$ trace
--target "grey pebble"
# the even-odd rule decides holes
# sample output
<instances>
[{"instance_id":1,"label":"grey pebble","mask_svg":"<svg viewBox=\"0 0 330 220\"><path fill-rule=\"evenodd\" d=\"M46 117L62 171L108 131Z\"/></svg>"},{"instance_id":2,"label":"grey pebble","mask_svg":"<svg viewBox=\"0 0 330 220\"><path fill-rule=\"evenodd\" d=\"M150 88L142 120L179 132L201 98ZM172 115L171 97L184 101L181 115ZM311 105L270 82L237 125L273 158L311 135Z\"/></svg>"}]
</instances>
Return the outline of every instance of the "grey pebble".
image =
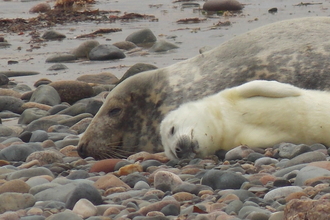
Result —
<instances>
[{"instance_id":1,"label":"grey pebble","mask_svg":"<svg viewBox=\"0 0 330 220\"><path fill-rule=\"evenodd\" d=\"M37 119L42 118L49 115L49 112L38 108L29 108L25 110L24 110L22 114L20 116L18 122L20 124L26 125Z\"/></svg>"},{"instance_id":2,"label":"grey pebble","mask_svg":"<svg viewBox=\"0 0 330 220\"><path fill-rule=\"evenodd\" d=\"M97 60L101 61L105 60L122 59L126 57L126 56L120 49L115 46L111 45L98 45L90 51L89 55L89 59L92 60Z\"/></svg>"},{"instance_id":3,"label":"grey pebble","mask_svg":"<svg viewBox=\"0 0 330 220\"><path fill-rule=\"evenodd\" d=\"M69 68L65 65L60 63L56 64L55 64L48 68L48 70L53 71L62 70L67 69Z\"/></svg>"},{"instance_id":4,"label":"grey pebble","mask_svg":"<svg viewBox=\"0 0 330 220\"><path fill-rule=\"evenodd\" d=\"M25 161L28 156L32 153L36 151L42 151L43 149L41 145L36 143L25 143L21 144L15 144L5 148L4 149L0 151L0 159L4 160L13 161Z\"/></svg>"},{"instance_id":5,"label":"grey pebble","mask_svg":"<svg viewBox=\"0 0 330 220\"><path fill-rule=\"evenodd\" d=\"M42 36L42 38L49 40L56 40L64 38L65 38L67 37L63 34L53 30L48 30L50 31L46 31Z\"/></svg>"},{"instance_id":6,"label":"grey pebble","mask_svg":"<svg viewBox=\"0 0 330 220\"><path fill-rule=\"evenodd\" d=\"M156 37L150 29L143 29L132 33L128 36L126 37L126 41L129 41L137 45L152 43L156 42L157 38Z\"/></svg>"},{"instance_id":7,"label":"grey pebble","mask_svg":"<svg viewBox=\"0 0 330 220\"><path fill-rule=\"evenodd\" d=\"M318 167L312 166L307 166L303 168L297 173L294 184L296 186L304 186L305 181L309 179L324 176L330 176L330 172L329 170Z\"/></svg>"},{"instance_id":8,"label":"grey pebble","mask_svg":"<svg viewBox=\"0 0 330 220\"><path fill-rule=\"evenodd\" d=\"M35 102L51 106L53 106L61 103L61 99L58 93L52 86L46 85L40 85L33 93L30 100L31 102Z\"/></svg>"},{"instance_id":9,"label":"grey pebble","mask_svg":"<svg viewBox=\"0 0 330 220\"><path fill-rule=\"evenodd\" d=\"M46 62L49 63L68 62L71 62L78 59L77 58L77 57L72 54L68 54L64 53L62 54L56 54L51 56L46 59Z\"/></svg>"},{"instance_id":10,"label":"grey pebble","mask_svg":"<svg viewBox=\"0 0 330 220\"><path fill-rule=\"evenodd\" d=\"M149 50L153 52L165 52L170 50L179 48L178 46L172 43L168 42L164 40L159 40L154 43L154 44Z\"/></svg>"},{"instance_id":11,"label":"grey pebble","mask_svg":"<svg viewBox=\"0 0 330 220\"><path fill-rule=\"evenodd\" d=\"M249 181L241 175L239 175L235 173L228 172L216 170L211 170L207 172L206 172L201 181L201 184L209 186L215 190L216 189L239 189L244 182Z\"/></svg>"}]
</instances>

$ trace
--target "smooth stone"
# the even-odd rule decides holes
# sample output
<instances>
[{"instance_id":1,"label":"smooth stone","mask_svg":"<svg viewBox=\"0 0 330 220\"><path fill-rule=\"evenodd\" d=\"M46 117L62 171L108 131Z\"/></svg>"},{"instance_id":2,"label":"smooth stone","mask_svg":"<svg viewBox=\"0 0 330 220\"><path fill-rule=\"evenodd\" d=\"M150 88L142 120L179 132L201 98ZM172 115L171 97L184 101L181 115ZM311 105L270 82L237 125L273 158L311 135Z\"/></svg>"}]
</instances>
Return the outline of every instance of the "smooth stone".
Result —
<instances>
[{"instance_id":1,"label":"smooth stone","mask_svg":"<svg viewBox=\"0 0 330 220\"><path fill-rule=\"evenodd\" d=\"M167 171L163 171L161 170L156 173L154 177L154 186L156 189L160 189L164 191L163 189L167 189L172 190L176 188L178 186L182 184L183 184L183 182L179 176L171 172Z\"/></svg>"},{"instance_id":2,"label":"smooth stone","mask_svg":"<svg viewBox=\"0 0 330 220\"><path fill-rule=\"evenodd\" d=\"M105 190L110 189L108 188L122 187L127 190L131 189L129 186L120 179L111 173L110 173L106 175L101 177L93 184L95 188Z\"/></svg>"},{"instance_id":3,"label":"smooth stone","mask_svg":"<svg viewBox=\"0 0 330 220\"><path fill-rule=\"evenodd\" d=\"M242 4L235 0L208 0L210 1L206 1L203 5L203 10L208 11L235 11L242 10L243 8Z\"/></svg>"},{"instance_id":4,"label":"smooth stone","mask_svg":"<svg viewBox=\"0 0 330 220\"><path fill-rule=\"evenodd\" d=\"M47 85L51 83L52 81L46 78L42 78L38 80L34 83L34 87L36 87L36 88L40 86L41 85ZM52 67L60 66L64 64L54 64Z\"/></svg>"},{"instance_id":5,"label":"smooth stone","mask_svg":"<svg viewBox=\"0 0 330 220\"><path fill-rule=\"evenodd\" d=\"M110 159L106 159L98 161L95 162L91 167L89 171L90 173L97 172L103 172L107 173L116 171L115 170L115 167L118 162L123 161L122 159L118 159L112 158Z\"/></svg>"},{"instance_id":6,"label":"smooth stone","mask_svg":"<svg viewBox=\"0 0 330 220\"><path fill-rule=\"evenodd\" d=\"M265 194L264 199L266 201L271 200L275 200L275 199L283 197L283 198L290 194L291 193L304 191L303 190L301 187L297 186L284 186L286 187L282 187L274 189Z\"/></svg>"},{"instance_id":7,"label":"smooth stone","mask_svg":"<svg viewBox=\"0 0 330 220\"><path fill-rule=\"evenodd\" d=\"M8 192L0 194L0 214L1 214L7 211L14 211L31 207L35 204L36 201L33 195L27 193L23 193Z\"/></svg>"},{"instance_id":8,"label":"smooth stone","mask_svg":"<svg viewBox=\"0 0 330 220\"><path fill-rule=\"evenodd\" d=\"M133 188L135 190L150 189L150 187L148 183L144 181L140 181L136 182L136 183Z\"/></svg>"},{"instance_id":9,"label":"smooth stone","mask_svg":"<svg viewBox=\"0 0 330 220\"><path fill-rule=\"evenodd\" d=\"M37 75L41 73L34 71L0 71L0 74L3 74L7 76L8 77L13 77L26 76Z\"/></svg>"},{"instance_id":10,"label":"smooth stone","mask_svg":"<svg viewBox=\"0 0 330 220\"><path fill-rule=\"evenodd\" d=\"M42 118L40 118L38 119L33 121L26 126L25 131L29 131L32 132L38 130L42 130L47 131L49 127L59 124L56 121Z\"/></svg>"},{"instance_id":11,"label":"smooth stone","mask_svg":"<svg viewBox=\"0 0 330 220\"><path fill-rule=\"evenodd\" d=\"M45 220L46 218L46 217L39 215L33 215L29 216L24 216L19 219L20 220Z\"/></svg>"},{"instance_id":12,"label":"smooth stone","mask_svg":"<svg viewBox=\"0 0 330 220\"><path fill-rule=\"evenodd\" d=\"M119 41L121 42L117 42L113 44L114 46L119 47L117 48L124 50L128 50L126 51L133 49L137 47L138 46L133 43L129 41Z\"/></svg>"},{"instance_id":13,"label":"smooth stone","mask_svg":"<svg viewBox=\"0 0 330 220\"><path fill-rule=\"evenodd\" d=\"M57 54L49 56L46 60L47 63L51 63L66 62L71 62L78 59L77 58L75 55L71 54L67 54L63 53L64 54Z\"/></svg>"},{"instance_id":14,"label":"smooth stone","mask_svg":"<svg viewBox=\"0 0 330 220\"><path fill-rule=\"evenodd\" d=\"M89 58L89 54L92 49L99 45L99 42L95 40L89 40L87 41L86 41L81 44L75 49L70 53L74 54L77 58Z\"/></svg>"},{"instance_id":15,"label":"smooth stone","mask_svg":"<svg viewBox=\"0 0 330 220\"><path fill-rule=\"evenodd\" d=\"M249 154L254 153L254 151L246 146L245 145L241 145L241 146L236 147L228 151L225 155L225 160L235 160L240 159L247 158Z\"/></svg>"},{"instance_id":16,"label":"smooth stone","mask_svg":"<svg viewBox=\"0 0 330 220\"><path fill-rule=\"evenodd\" d=\"M31 102L35 102L52 106L59 104L60 104L61 100L61 99L58 93L52 86L46 85L40 85L33 93L31 98L30 101Z\"/></svg>"},{"instance_id":17,"label":"smooth stone","mask_svg":"<svg viewBox=\"0 0 330 220\"><path fill-rule=\"evenodd\" d=\"M31 122L49 115L48 111L37 108L27 108L29 109L25 109L21 115L18 120L18 124L21 124L26 125L31 123Z\"/></svg>"},{"instance_id":18,"label":"smooth stone","mask_svg":"<svg viewBox=\"0 0 330 220\"><path fill-rule=\"evenodd\" d=\"M119 80L114 74L106 72L103 72L103 73L88 75L89 74L83 75L78 77L77 80L80 81L88 83L103 84L114 84L118 83Z\"/></svg>"},{"instance_id":19,"label":"smooth stone","mask_svg":"<svg viewBox=\"0 0 330 220\"><path fill-rule=\"evenodd\" d=\"M34 194L34 198L35 197L37 201L57 201L65 203L67 201L68 195L72 193L72 192L76 187L79 183L80 182L72 182L64 185L61 185L49 188L49 185L49 184L46 185L48 188L46 188ZM30 189L35 191L34 187ZM46 184L44 184L39 187L41 187ZM53 182L52 185L54 184Z\"/></svg>"},{"instance_id":20,"label":"smooth stone","mask_svg":"<svg viewBox=\"0 0 330 220\"><path fill-rule=\"evenodd\" d=\"M86 131L87 127L88 127L92 120L92 118L85 118L81 120L69 128L74 131L78 134L81 134Z\"/></svg>"},{"instance_id":21,"label":"smooth stone","mask_svg":"<svg viewBox=\"0 0 330 220\"><path fill-rule=\"evenodd\" d=\"M11 180L18 179L23 177L30 178L36 176L47 175L52 177L53 179L54 177L54 176L50 170L46 168L42 167L38 167L36 168L32 168L20 170L11 173L7 176L7 180Z\"/></svg>"},{"instance_id":22,"label":"smooth stone","mask_svg":"<svg viewBox=\"0 0 330 220\"><path fill-rule=\"evenodd\" d=\"M178 205L173 204L169 204L165 206L159 211L161 212L166 216L178 216L180 213L180 207L176 206Z\"/></svg>"},{"instance_id":23,"label":"smooth stone","mask_svg":"<svg viewBox=\"0 0 330 220\"><path fill-rule=\"evenodd\" d=\"M30 194L35 195L38 193L43 191L49 189L61 186L61 185L57 183L50 182L48 183L44 183L40 185L32 186L29 191ZM33 178L32 176L31 178ZM63 206L64 208L64 205Z\"/></svg>"},{"instance_id":24,"label":"smooth stone","mask_svg":"<svg viewBox=\"0 0 330 220\"><path fill-rule=\"evenodd\" d=\"M157 167L163 165L163 163L157 160L146 160L142 162L141 162L140 166L141 165L143 169L143 171L147 171L148 167L156 166Z\"/></svg>"},{"instance_id":25,"label":"smooth stone","mask_svg":"<svg viewBox=\"0 0 330 220\"><path fill-rule=\"evenodd\" d=\"M299 164L297 165L296 165L285 168L279 170L272 174L276 177L282 177L287 174L295 170L298 170L296 171L300 170L308 164Z\"/></svg>"},{"instance_id":26,"label":"smooth stone","mask_svg":"<svg viewBox=\"0 0 330 220\"><path fill-rule=\"evenodd\" d=\"M99 110L103 104L103 101L98 100L94 99L90 99L87 104L86 107L86 113L89 113L93 115L97 115L96 114Z\"/></svg>"},{"instance_id":27,"label":"smooth stone","mask_svg":"<svg viewBox=\"0 0 330 220\"><path fill-rule=\"evenodd\" d=\"M22 100L19 98L14 97L10 96L0 96L0 112L5 111L10 111L14 113L21 114L24 110L22 107L23 103L24 104L23 100Z\"/></svg>"},{"instance_id":28,"label":"smooth stone","mask_svg":"<svg viewBox=\"0 0 330 220\"><path fill-rule=\"evenodd\" d=\"M7 85L9 82L9 78L5 75L4 74L0 74L0 85Z\"/></svg>"},{"instance_id":29,"label":"smooth stone","mask_svg":"<svg viewBox=\"0 0 330 220\"><path fill-rule=\"evenodd\" d=\"M79 103L80 102L73 104L73 105L66 108L58 112L57 114L63 114L73 116L75 116L86 112L86 108L87 104L85 103Z\"/></svg>"},{"instance_id":30,"label":"smooth stone","mask_svg":"<svg viewBox=\"0 0 330 220\"><path fill-rule=\"evenodd\" d=\"M127 78L137 74L143 72L156 69L159 68L151 64L141 63L136 63L128 69L120 79L118 83L119 83L126 79Z\"/></svg>"},{"instance_id":31,"label":"smooth stone","mask_svg":"<svg viewBox=\"0 0 330 220\"><path fill-rule=\"evenodd\" d=\"M201 181L201 184L209 186L214 190L219 189L240 189L241 186L244 182L248 182L248 180L242 176L235 173L217 170L208 170L204 175Z\"/></svg>"},{"instance_id":32,"label":"smooth stone","mask_svg":"<svg viewBox=\"0 0 330 220\"><path fill-rule=\"evenodd\" d=\"M41 185L50 183L49 180L43 177L37 176L29 178L26 182L27 186L28 184L30 188L30 191L32 187L39 186Z\"/></svg>"},{"instance_id":33,"label":"smooth stone","mask_svg":"<svg viewBox=\"0 0 330 220\"><path fill-rule=\"evenodd\" d=\"M69 105L65 104L58 104L60 105L56 105L52 107L52 108L48 110L49 114L53 115L56 114L61 111L69 107Z\"/></svg>"},{"instance_id":34,"label":"smooth stone","mask_svg":"<svg viewBox=\"0 0 330 220\"><path fill-rule=\"evenodd\" d=\"M65 178L73 180L78 179L85 179L89 177L89 175L87 171L83 170L77 170L73 171Z\"/></svg>"},{"instance_id":35,"label":"smooth stone","mask_svg":"<svg viewBox=\"0 0 330 220\"><path fill-rule=\"evenodd\" d=\"M46 140L48 140L49 137L47 132L43 130L35 130L37 131L33 131L30 139L30 142L42 142Z\"/></svg>"},{"instance_id":36,"label":"smooth stone","mask_svg":"<svg viewBox=\"0 0 330 220\"><path fill-rule=\"evenodd\" d=\"M94 95L94 92L92 87L88 84L83 82L75 81L56 81L58 82L53 82L49 84L49 85L54 87L60 95L62 103L63 102L67 102L71 104L75 103L75 102L84 98L88 98Z\"/></svg>"},{"instance_id":37,"label":"smooth stone","mask_svg":"<svg viewBox=\"0 0 330 220\"><path fill-rule=\"evenodd\" d=\"M12 129L4 125L3 126L0 122L0 137L13 137L17 136L16 132Z\"/></svg>"},{"instance_id":38,"label":"smooth stone","mask_svg":"<svg viewBox=\"0 0 330 220\"><path fill-rule=\"evenodd\" d=\"M48 30L50 31L46 31L42 36L42 38L49 40L56 40L65 38L67 37L63 34L53 30Z\"/></svg>"},{"instance_id":39,"label":"smooth stone","mask_svg":"<svg viewBox=\"0 0 330 220\"><path fill-rule=\"evenodd\" d=\"M94 216L97 214L97 209L89 200L82 198L76 203L72 210L75 213L80 216L84 218L84 219L89 217Z\"/></svg>"},{"instance_id":40,"label":"smooth stone","mask_svg":"<svg viewBox=\"0 0 330 220\"><path fill-rule=\"evenodd\" d=\"M283 220L284 218L284 211L277 211L279 212L272 213L270 216L268 220Z\"/></svg>"},{"instance_id":41,"label":"smooth stone","mask_svg":"<svg viewBox=\"0 0 330 220\"><path fill-rule=\"evenodd\" d=\"M225 209L225 211L228 215L229 214L235 213L236 215L240 212L239 211L243 206L243 202L239 200L234 200L228 204Z\"/></svg>"},{"instance_id":42,"label":"smooth stone","mask_svg":"<svg viewBox=\"0 0 330 220\"><path fill-rule=\"evenodd\" d=\"M60 213L54 214L47 218L47 220L66 220L64 219L71 220L83 220L83 218L82 218L73 212L69 210L66 210Z\"/></svg>"},{"instance_id":43,"label":"smooth stone","mask_svg":"<svg viewBox=\"0 0 330 220\"><path fill-rule=\"evenodd\" d=\"M69 68L65 65L60 63L57 64L55 64L48 68L47 70L54 71L62 70L67 69ZM48 82L47 84L49 84Z\"/></svg>"},{"instance_id":44,"label":"smooth stone","mask_svg":"<svg viewBox=\"0 0 330 220\"><path fill-rule=\"evenodd\" d=\"M56 149L61 149L67 146L72 145L77 146L78 142L79 142L79 138L74 138L76 139L68 139L57 141L55 143Z\"/></svg>"},{"instance_id":45,"label":"smooth stone","mask_svg":"<svg viewBox=\"0 0 330 220\"><path fill-rule=\"evenodd\" d=\"M23 181L19 179L14 179L16 180L13 180L6 182L1 185L0 186L0 194L7 192L27 193L28 193L30 189L30 186L26 183Z\"/></svg>"},{"instance_id":46,"label":"smooth stone","mask_svg":"<svg viewBox=\"0 0 330 220\"><path fill-rule=\"evenodd\" d=\"M299 145L297 145L289 143L281 143L278 148L279 152L279 156L283 158L287 158L290 159L295 157L303 153L311 151L311 148L308 146L303 144Z\"/></svg>"},{"instance_id":47,"label":"smooth stone","mask_svg":"<svg viewBox=\"0 0 330 220\"><path fill-rule=\"evenodd\" d=\"M40 166L43 166L48 164L59 163L63 163L63 161L62 154L56 151L46 150L44 151L39 151L31 153L26 159L26 162L30 162L31 161L36 160L39 162Z\"/></svg>"},{"instance_id":48,"label":"smooth stone","mask_svg":"<svg viewBox=\"0 0 330 220\"><path fill-rule=\"evenodd\" d=\"M267 215L268 217L268 219L271 214L271 212L265 209L259 208L261 207L247 206L243 206L241 210L239 211L238 216L239 218L244 219L250 219L252 218L247 218L250 214L254 212L255 213L261 213Z\"/></svg>"},{"instance_id":49,"label":"smooth stone","mask_svg":"<svg viewBox=\"0 0 330 220\"><path fill-rule=\"evenodd\" d=\"M20 117L20 114L18 114L8 111L2 111L4 112L0 112L0 118L2 119L13 118Z\"/></svg>"},{"instance_id":50,"label":"smooth stone","mask_svg":"<svg viewBox=\"0 0 330 220\"><path fill-rule=\"evenodd\" d=\"M149 50L153 52L165 52L170 50L179 48L178 46L172 43L168 42L164 40L159 40L154 43L154 44Z\"/></svg>"},{"instance_id":51,"label":"smooth stone","mask_svg":"<svg viewBox=\"0 0 330 220\"><path fill-rule=\"evenodd\" d=\"M4 149L0 151L0 159L4 160L13 161L25 161L28 156L32 153L36 151L42 151L43 149L41 145L36 143L25 143L21 144L15 144L5 148Z\"/></svg>"},{"instance_id":52,"label":"smooth stone","mask_svg":"<svg viewBox=\"0 0 330 220\"><path fill-rule=\"evenodd\" d=\"M152 203L149 205L143 206L145 207L140 208L139 213L143 215L147 215L150 211L159 211L163 209L166 206L170 204L177 206L180 210L180 203L177 201L172 197L168 196L169 197L165 197L160 201L153 203Z\"/></svg>"},{"instance_id":53,"label":"smooth stone","mask_svg":"<svg viewBox=\"0 0 330 220\"><path fill-rule=\"evenodd\" d=\"M122 178L123 183L124 182L132 188L134 188L135 184L140 181L144 181L144 182L148 183L148 179L143 175L140 173L132 173Z\"/></svg>"},{"instance_id":54,"label":"smooth stone","mask_svg":"<svg viewBox=\"0 0 330 220\"><path fill-rule=\"evenodd\" d=\"M308 163L316 161L325 161L326 159L326 155L323 153L317 151L313 151L311 152L307 152L299 155L295 157L288 161L285 165L285 167L288 167L293 166L299 164Z\"/></svg>"},{"instance_id":55,"label":"smooth stone","mask_svg":"<svg viewBox=\"0 0 330 220\"><path fill-rule=\"evenodd\" d=\"M276 159L268 157L262 157L260 158L255 161L255 165L256 167L260 167L264 165L277 164L279 161Z\"/></svg>"},{"instance_id":56,"label":"smooth stone","mask_svg":"<svg viewBox=\"0 0 330 220\"><path fill-rule=\"evenodd\" d=\"M330 171L326 169L318 167L312 166L306 166L299 171L295 179L294 184L296 186L304 186L306 181L313 178L323 176L330 176Z\"/></svg>"},{"instance_id":57,"label":"smooth stone","mask_svg":"<svg viewBox=\"0 0 330 220\"><path fill-rule=\"evenodd\" d=\"M101 196L99 192L94 186L84 183L79 183L74 189L68 196L68 198L66 202L66 208L71 209L72 209L79 200L83 198L88 200L95 205L99 205L103 203L102 197Z\"/></svg>"},{"instance_id":58,"label":"smooth stone","mask_svg":"<svg viewBox=\"0 0 330 220\"><path fill-rule=\"evenodd\" d=\"M12 96L17 98L21 98L21 94L18 92L12 89L10 89L0 88L0 96ZM1 84L1 74L0 76L0 86ZM7 76L2 75L5 77Z\"/></svg>"},{"instance_id":59,"label":"smooth stone","mask_svg":"<svg viewBox=\"0 0 330 220\"><path fill-rule=\"evenodd\" d=\"M106 45L102 44L104 45L99 45L95 47L90 51L89 55L89 59L92 60L97 60L101 61L105 60L122 59L126 57L126 56L120 49L115 46L111 45Z\"/></svg>"},{"instance_id":60,"label":"smooth stone","mask_svg":"<svg viewBox=\"0 0 330 220\"><path fill-rule=\"evenodd\" d=\"M58 122L61 126L62 125L70 127L77 123L83 119L88 118L93 118L93 115L89 113L83 113L72 117L68 119L65 119Z\"/></svg>"},{"instance_id":61,"label":"smooth stone","mask_svg":"<svg viewBox=\"0 0 330 220\"><path fill-rule=\"evenodd\" d=\"M212 192L212 188L208 186L199 184L193 184L186 182L184 182L180 185L179 185L172 190L172 193L183 192L188 192L192 194L197 195L203 190L211 190Z\"/></svg>"},{"instance_id":62,"label":"smooth stone","mask_svg":"<svg viewBox=\"0 0 330 220\"><path fill-rule=\"evenodd\" d=\"M132 33L128 36L127 36L125 40L128 41L129 41L137 45L144 44L152 43L156 42L157 38L156 37L150 29L143 29Z\"/></svg>"}]
</instances>

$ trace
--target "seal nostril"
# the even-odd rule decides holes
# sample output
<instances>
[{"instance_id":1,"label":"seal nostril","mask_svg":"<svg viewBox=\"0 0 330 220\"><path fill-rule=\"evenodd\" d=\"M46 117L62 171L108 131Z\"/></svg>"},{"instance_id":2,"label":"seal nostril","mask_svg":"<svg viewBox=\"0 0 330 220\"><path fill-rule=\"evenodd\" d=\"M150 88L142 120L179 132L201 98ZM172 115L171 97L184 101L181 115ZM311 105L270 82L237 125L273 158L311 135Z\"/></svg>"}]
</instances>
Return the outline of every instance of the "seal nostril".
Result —
<instances>
[{"instance_id":1,"label":"seal nostril","mask_svg":"<svg viewBox=\"0 0 330 220\"><path fill-rule=\"evenodd\" d=\"M85 144L79 144L77 148L77 151L80 157L82 158L86 158L87 157L86 152L85 150L86 146Z\"/></svg>"}]
</instances>

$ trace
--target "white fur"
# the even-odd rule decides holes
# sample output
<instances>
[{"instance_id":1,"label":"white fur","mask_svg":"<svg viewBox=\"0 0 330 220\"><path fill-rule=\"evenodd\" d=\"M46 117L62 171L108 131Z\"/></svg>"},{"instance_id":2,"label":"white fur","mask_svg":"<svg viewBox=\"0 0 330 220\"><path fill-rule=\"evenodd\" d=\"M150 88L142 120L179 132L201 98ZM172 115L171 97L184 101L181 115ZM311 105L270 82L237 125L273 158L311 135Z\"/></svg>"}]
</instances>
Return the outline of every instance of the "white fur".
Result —
<instances>
[{"instance_id":1,"label":"white fur","mask_svg":"<svg viewBox=\"0 0 330 220\"><path fill-rule=\"evenodd\" d=\"M308 90L301 89L288 84L281 83L273 81L256 80L237 87L224 90L216 94L197 101L184 104L177 109L169 113L162 122L160 128L162 142L166 155L170 158L177 158L175 150L178 139L183 135L187 135L199 143L199 148L192 152L191 155L201 157L213 154L219 149L229 150L235 147L243 144L252 147L257 147L266 148L282 142L301 143L309 144L320 143L330 146L330 93L322 91ZM174 135L171 134L171 130L174 125Z\"/></svg>"}]
</instances>

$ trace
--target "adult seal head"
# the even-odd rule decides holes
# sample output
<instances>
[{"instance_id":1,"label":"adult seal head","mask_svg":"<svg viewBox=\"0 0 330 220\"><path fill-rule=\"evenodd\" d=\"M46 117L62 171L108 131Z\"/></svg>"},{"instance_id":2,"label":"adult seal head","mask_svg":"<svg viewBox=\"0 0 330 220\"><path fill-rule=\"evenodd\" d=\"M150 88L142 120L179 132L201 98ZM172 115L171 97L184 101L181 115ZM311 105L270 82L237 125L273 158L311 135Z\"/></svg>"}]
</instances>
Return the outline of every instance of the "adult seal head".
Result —
<instances>
[{"instance_id":1,"label":"adult seal head","mask_svg":"<svg viewBox=\"0 0 330 220\"><path fill-rule=\"evenodd\" d=\"M239 86L224 90L216 94L194 102L185 103L175 110L170 112L161 123L160 128L160 132L165 154L172 159L182 159L187 158L191 159L195 157L203 158L207 156L214 155L219 150L229 150L240 145L245 145L256 148L262 148L271 147L276 144L287 142L298 144L311 144L320 143L330 146L330 137L328 133L330 129L330 115L328 111L330 108L330 92L311 90L306 90L287 84L271 81L255 80Z\"/></svg>"},{"instance_id":2,"label":"adult seal head","mask_svg":"<svg viewBox=\"0 0 330 220\"><path fill-rule=\"evenodd\" d=\"M258 79L273 80L292 84L302 88L325 90L330 88L330 76L329 72L330 66L330 17L309 17L283 21L264 26L233 38L212 50L192 58L167 67L138 74L127 79L116 86L109 94L103 105L92 121L82 137L78 145L78 152L81 157L91 156L97 159L118 157L122 158L139 151L158 152L163 150L160 139L159 128L160 122L168 112L176 108L183 103L196 100L218 92L226 88L237 86L249 81Z\"/></svg>"}]
</instances>

